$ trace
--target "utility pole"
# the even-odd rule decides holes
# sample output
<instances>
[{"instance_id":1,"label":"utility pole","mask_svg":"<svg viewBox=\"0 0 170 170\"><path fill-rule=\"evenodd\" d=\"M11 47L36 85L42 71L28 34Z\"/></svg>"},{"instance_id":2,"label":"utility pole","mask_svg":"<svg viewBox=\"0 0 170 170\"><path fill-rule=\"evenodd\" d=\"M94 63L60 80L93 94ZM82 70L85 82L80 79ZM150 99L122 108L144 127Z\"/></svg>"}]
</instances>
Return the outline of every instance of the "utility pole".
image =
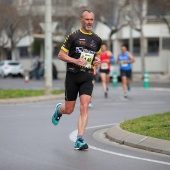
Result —
<instances>
[{"instance_id":1,"label":"utility pole","mask_svg":"<svg viewBox=\"0 0 170 170\"><path fill-rule=\"evenodd\" d=\"M129 20L130 24L129 27L130 25L129 30L130 28L129 35L129 50L132 54L133 52L133 34L132 30L133 32L132 27L133 22L132 19L133 17L131 13L133 11L132 6L132 0L130 0L130 9L129 16L130 14L129 18L130 16L130 22Z\"/></svg>"},{"instance_id":2,"label":"utility pole","mask_svg":"<svg viewBox=\"0 0 170 170\"><path fill-rule=\"evenodd\" d=\"M52 28L51 28L52 19L51 4L51 0L45 0L45 94L47 95L51 94L52 88Z\"/></svg>"}]
</instances>

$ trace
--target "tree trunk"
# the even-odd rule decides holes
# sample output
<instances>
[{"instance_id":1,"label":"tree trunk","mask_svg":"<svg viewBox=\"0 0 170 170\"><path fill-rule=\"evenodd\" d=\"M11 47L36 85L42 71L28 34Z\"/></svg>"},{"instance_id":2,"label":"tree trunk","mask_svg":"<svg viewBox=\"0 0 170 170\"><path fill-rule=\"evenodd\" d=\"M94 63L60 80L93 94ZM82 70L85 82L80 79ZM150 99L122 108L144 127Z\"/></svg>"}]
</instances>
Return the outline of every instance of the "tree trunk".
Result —
<instances>
[{"instance_id":1,"label":"tree trunk","mask_svg":"<svg viewBox=\"0 0 170 170\"><path fill-rule=\"evenodd\" d=\"M16 60L15 49L13 46L11 49L11 53L12 57L11 55L13 61L15 61Z\"/></svg>"},{"instance_id":2,"label":"tree trunk","mask_svg":"<svg viewBox=\"0 0 170 170\"><path fill-rule=\"evenodd\" d=\"M108 41L107 39L107 44L108 50L112 51L112 46L111 48L112 41L111 43L111 38L110 35Z\"/></svg>"},{"instance_id":3,"label":"tree trunk","mask_svg":"<svg viewBox=\"0 0 170 170\"><path fill-rule=\"evenodd\" d=\"M0 61L3 60L3 49L4 48L0 47Z\"/></svg>"},{"instance_id":4,"label":"tree trunk","mask_svg":"<svg viewBox=\"0 0 170 170\"><path fill-rule=\"evenodd\" d=\"M0 47L0 60L7 60L8 58L6 50L2 47Z\"/></svg>"},{"instance_id":5,"label":"tree trunk","mask_svg":"<svg viewBox=\"0 0 170 170\"><path fill-rule=\"evenodd\" d=\"M14 42L11 37L11 57L13 61L16 61L16 55L15 53L16 47Z\"/></svg>"}]
</instances>

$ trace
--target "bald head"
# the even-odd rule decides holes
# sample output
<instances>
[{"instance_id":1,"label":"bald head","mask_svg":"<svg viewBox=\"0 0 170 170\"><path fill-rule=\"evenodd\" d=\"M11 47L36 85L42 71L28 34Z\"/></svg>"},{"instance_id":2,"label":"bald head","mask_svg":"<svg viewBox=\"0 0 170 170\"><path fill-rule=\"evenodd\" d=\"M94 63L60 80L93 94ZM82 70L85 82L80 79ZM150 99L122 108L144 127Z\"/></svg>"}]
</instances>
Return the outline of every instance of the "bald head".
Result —
<instances>
[{"instance_id":1,"label":"bald head","mask_svg":"<svg viewBox=\"0 0 170 170\"><path fill-rule=\"evenodd\" d=\"M84 18L85 15L92 14L94 18L94 13L90 10L84 10L81 15L81 18Z\"/></svg>"}]
</instances>

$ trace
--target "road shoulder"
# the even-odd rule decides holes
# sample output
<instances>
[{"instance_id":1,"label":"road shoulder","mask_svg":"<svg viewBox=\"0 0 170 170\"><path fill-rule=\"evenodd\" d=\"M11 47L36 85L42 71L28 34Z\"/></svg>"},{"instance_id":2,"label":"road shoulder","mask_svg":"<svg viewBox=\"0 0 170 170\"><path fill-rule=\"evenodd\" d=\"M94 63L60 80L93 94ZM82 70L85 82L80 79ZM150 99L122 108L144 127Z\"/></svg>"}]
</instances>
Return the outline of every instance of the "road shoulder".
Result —
<instances>
[{"instance_id":1,"label":"road shoulder","mask_svg":"<svg viewBox=\"0 0 170 170\"><path fill-rule=\"evenodd\" d=\"M64 96L64 93L60 94L54 95L47 95L34 97L30 97L16 98L4 99L0 99L0 105L14 104L25 103L30 103L44 101L49 100L53 100L62 98L63 100Z\"/></svg>"},{"instance_id":2,"label":"road shoulder","mask_svg":"<svg viewBox=\"0 0 170 170\"><path fill-rule=\"evenodd\" d=\"M149 137L133 133L126 131L120 128L119 124L114 126L113 126L109 128L108 129L105 134L106 134L106 137L112 141L117 142L117 143L133 147L146 150L149 151L165 154L170 155L170 141L166 140L159 139L151 137Z\"/></svg>"}]
</instances>

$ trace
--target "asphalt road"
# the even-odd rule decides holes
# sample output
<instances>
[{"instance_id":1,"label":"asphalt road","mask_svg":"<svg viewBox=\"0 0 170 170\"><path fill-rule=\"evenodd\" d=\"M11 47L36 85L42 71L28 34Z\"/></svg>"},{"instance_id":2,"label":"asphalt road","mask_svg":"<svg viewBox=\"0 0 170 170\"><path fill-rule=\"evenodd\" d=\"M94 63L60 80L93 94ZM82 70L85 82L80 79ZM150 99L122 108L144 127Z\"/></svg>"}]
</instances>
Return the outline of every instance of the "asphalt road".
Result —
<instances>
[{"instance_id":1,"label":"asphalt road","mask_svg":"<svg viewBox=\"0 0 170 170\"><path fill-rule=\"evenodd\" d=\"M88 151L74 151L74 139L76 134L77 124L77 120L79 113L79 101L77 101L74 113L70 116L63 116L58 126L54 126L51 122L51 116L57 102L63 102L64 100L51 101L10 105L0 106L0 170L57 170L120 170L170 170L170 156L165 155L132 148L114 143L106 139L102 131L107 128L122 121L146 115L157 113L162 113L170 110L170 92L169 83L161 85L161 83L154 83L154 88L144 89L140 83L133 83L131 92L129 94L129 98L125 100L122 96L122 91L121 87L113 88L111 83L109 86L109 97L105 99L100 82L96 84L93 96L93 107L89 109L89 123L84 138L90 147ZM4 80L0 79L0 88L37 88L35 89L43 88L43 81L33 81L26 85L21 79L8 79ZM59 81L54 81L55 89L63 87L63 80Z\"/></svg>"}]
</instances>

